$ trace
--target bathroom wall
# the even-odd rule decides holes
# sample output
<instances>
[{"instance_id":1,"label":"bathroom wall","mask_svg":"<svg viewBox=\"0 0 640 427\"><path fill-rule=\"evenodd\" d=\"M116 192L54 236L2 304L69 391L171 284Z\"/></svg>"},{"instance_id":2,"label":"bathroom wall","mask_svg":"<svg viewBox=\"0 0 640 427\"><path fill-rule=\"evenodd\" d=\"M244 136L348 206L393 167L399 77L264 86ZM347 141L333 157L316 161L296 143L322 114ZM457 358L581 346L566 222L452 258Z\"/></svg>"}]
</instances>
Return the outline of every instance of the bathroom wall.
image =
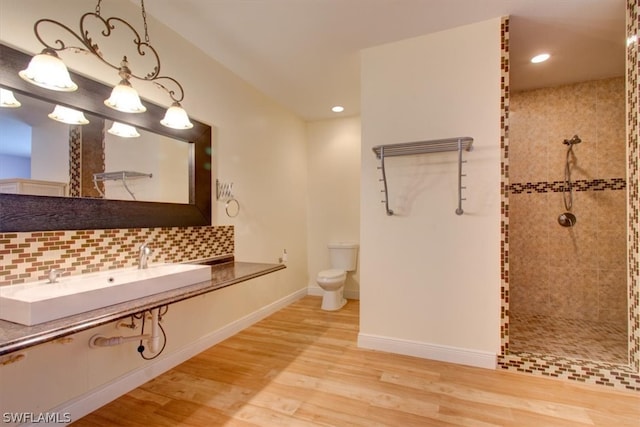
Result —
<instances>
[{"instance_id":1,"label":"bathroom wall","mask_svg":"<svg viewBox=\"0 0 640 427\"><path fill-rule=\"evenodd\" d=\"M510 218L510 310L513 315L539 315L557 318L610 322L626 327L628 315L627 300L627 262L625 104L625 79L620 77L511 94L510 107L510 187L509 196ZM570 139L576 133L583 142L574 146L575 162L572 166L571 177L574 184L572 212L577 216L576 226L569 228L560 227L557 216L566 211L563 201L562 187L567 146L562 143L564 139Z\"/></svg>"},{"instance_id":2,"label":"bathroom wall","mask_svg":"<svg viewBox=\"0 0 640 427\"><path fill-rule=\"evenodd\" d=\"M122 347L96 352L87 348L86 341L94 332L113 334L116 330L113 324L71 337L73 342L57 342L32 348L24 360L0 368L1 381L0 411L42 411L71 402L86 407L111 396L104 390L142 368L144 380L148 380L182 357L190 357L182 351L188 346L196 346L234 325L254 319L257 312L263 314L290 298L305 293L308 282L306 240L307 197L306 146L306 131L304 122L257 91L220 64L208 58L174 32L148 17L151 41L159 51L164 72L175 77L183 84L186 95L183 104L191 116L214 127L213 140L214 177L234 184L234 192L242 208L235 219L226 216L224 203L214 201L214 227L189 230L172 228L165 231L187 245L197 245L188 233L196 233L206 252L208 232L232 226L234 231L233 249L237 261L276 262L284 247L289 251L288 269L173 305L165 321L171 345L156 362L144 362L131 347ZM42 50L33 33L33 23L44 16L61 21L76 29L80 14L94 10L94 5L82 0L27 0L20 2L0 0L0 41L31 53ZM114 85L118 78L113 70L86 56L67 52L62 55L69 68ZM137 23L140 16L135 2L103 2L102 13L107 16L119 15ZM166 96L153 85L133 82L142 97L166 105ZM105 251L117 251L120 244L133 244L145 230L114 230L114 235L124 236ZM25 263L48 262L55 251L62 249L52 244L32 254ZM132 246L114 259L131 262L135 254ZM30 238L32 233L17 233L7 238L10 243ZM89 264L100 264L101 253L90 253ZM0 261L0 270L15 263L4 255ZM60 232L60 239L64 240L81 232ZM41 273L29 272L28 280L34 279ZM135 387L138 383L128 381L127 386ZM72 260L77 255L67 254ZM97 236L103 231L94 230Z\"/></svg>"},{"instance_id":3,"label":"bathroom wall","mask_svg":"<svg viewBox=\"0 0 640 427\"><path fill-rule=\"evenodd\" d=\"M359 345L418 356L493 368L500 345L500 144L501 18L364 50L361 63L362 87L361 311ZM462 156L468 161L464 165L464 215L456 216L458 165L456 152L441 153L388 159L389 203L399 215L387 216L382 202L379 163L371 149L377 145L452 137L469 136L474 138L474 150Z\"/></svg>"},{"instance_id":4,"label":"bathroom wall","mask_svg":"<svg viewBox=\"0 0 640 427\"><path fill-rule=\"evenodd\" d=\"M309 182L308 197L308 251L309 293L320 296L323 290L318 287L316 280L318 272L331 267L327 245L331 242L348 241L359 242L360 206L360 157L361 129L359 116L310 122L307 125L308 154L307 158ZM359 298L359 270L348 274L344 290L345 298Z\"/></svg>"}]
</instances>

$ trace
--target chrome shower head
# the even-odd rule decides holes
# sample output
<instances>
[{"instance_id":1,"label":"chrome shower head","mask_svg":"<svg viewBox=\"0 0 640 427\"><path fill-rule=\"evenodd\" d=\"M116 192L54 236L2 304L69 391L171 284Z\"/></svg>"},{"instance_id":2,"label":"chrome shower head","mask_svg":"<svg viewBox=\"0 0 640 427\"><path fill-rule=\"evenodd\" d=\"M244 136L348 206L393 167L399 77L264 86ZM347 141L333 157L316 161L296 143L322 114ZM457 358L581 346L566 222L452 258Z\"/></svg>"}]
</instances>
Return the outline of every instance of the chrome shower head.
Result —
<instances>
[{"instance_id":1,"label":"chrome shower head","mask_svg":"<svg viewBox=\"0 0 640 427\"><path fill-rule=\"evenodd\" d=\"M582 142L578 135L574 135L570 140L566 139L563 142L563 144L571 146Z\"/></svg>"}]
</instances>

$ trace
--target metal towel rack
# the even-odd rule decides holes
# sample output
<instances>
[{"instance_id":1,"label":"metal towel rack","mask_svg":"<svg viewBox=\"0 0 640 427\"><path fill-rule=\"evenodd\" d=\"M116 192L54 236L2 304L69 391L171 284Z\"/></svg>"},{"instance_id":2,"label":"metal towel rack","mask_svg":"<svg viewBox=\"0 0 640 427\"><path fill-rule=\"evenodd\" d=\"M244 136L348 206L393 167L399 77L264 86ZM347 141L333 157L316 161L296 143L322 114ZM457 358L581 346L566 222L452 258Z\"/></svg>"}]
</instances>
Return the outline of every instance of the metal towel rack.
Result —
<instances>
[{"instance_id":1,"label":"metal towel rack","mask_svg":"<svg viewBox=\"0 0 640 427\"><path fill-rule=\"evenodd\" d=\"M391 216L395 213L389 207L389 195L385 167L385 158L390 157L423 154L439 152L458 151L458 206L455 211L457 215L462 215L464 212L462 208L462 201L465 200L462 196L462 190L466 188L462 186L462 177L467 176L462 173L462 164L467 162L462 160L462 150L472 151L473 138L469 137L456 137L444 139L412 142L404 143L381 145L373 147L373 151L381 162L382 180L384 187L382 191L385 195L384 201L387 215Z\"/></svg>"},{"instance_id":2,"label":"metal towel rack","mask_svg":"<svg viewBox=\"0 0 640 427\"><path fill-rule=\"evenodd\" d=\"M129 187L127 181L128 179L147 178L152 178L153 175L150 173L145 173L130 171L118 171L116 172L93 173L93 178L94 186L101 196L104 198L105 196L104 192L99 188L98 182L108 181L113 180L118 180L122 181L123 185L126 190L131 196L133 200L137 200L134 194Z\"/></svg>"}]
</instances>

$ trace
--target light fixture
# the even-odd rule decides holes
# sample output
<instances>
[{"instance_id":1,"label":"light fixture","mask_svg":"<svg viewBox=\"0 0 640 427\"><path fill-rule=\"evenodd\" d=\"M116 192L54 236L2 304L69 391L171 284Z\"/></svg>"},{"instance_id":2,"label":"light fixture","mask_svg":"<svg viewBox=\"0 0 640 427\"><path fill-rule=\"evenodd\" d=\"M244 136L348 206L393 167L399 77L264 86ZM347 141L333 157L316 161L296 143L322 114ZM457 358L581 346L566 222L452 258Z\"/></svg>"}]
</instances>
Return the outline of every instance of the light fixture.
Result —
<instances>
[{"instance_id":1,"label":"light fixture","mask_svg":"<svg viewBox=\"0 0 640 427\"><path fill-rule=\"evenodd\" d=\"M114 121L110 128L107 132L114 135L124 138L132 138L139 137L140 135L134 126L129 125Z\"/></svg>"},{"instance_id":2,"label":"light fixture","mask_svg":"<svg viewBox=\"0 0 640 427\"><path fill-rule=\"evenodd\" d=\"M114 87L110 96L104 103L107 106L118 111L129 113L141 113L146 111L146 107L141 102L138 93L132 86L129 80L131 75L126 56L122 60L119 73L121 80L119 84Z\"/></svg>"},{"instance_id":3,"label":"light fixture","mask_svg":"<svg viewBox=\"0 0 640 427\"><path fill-rule=\"evenodd\" d=\"M182 107L179 102L174 102L172 106L168 109L164 117L161 122L164 126L175 129L188 129L193 127L193 125L190 121L186 112Z\"/></svg>"},{"instance_id":4,"label":"light fixture","mask_svg":"<svg viewBox=\"0 0 640 427\"><path fill-rule=\"evenodd\" d=\"M344 107L339 105L333 106L331 110L336 113L339 113L344 111Z\"/></svg>"},{"instance_id":5,"label":"light fixture","mask_svg":"<svg viewBox=\"0 0 640 427\"><path fill-rule=\"evenodd\" d=\"M49 89L63 91L74 91L79 87L71 80L67 68L58 55L58 52L68 50L92 54L106 65L118 71L120 81L104 104L121 112L140 113L147 110L140 101L138 93L131 85L131 78L151 82L166 92L171 100L171 104L161 124L176 129L188 129L192 127L187 114L180 104L184 98L184 91L180 83L174 78L160 74L161 67L159 55L149 40L144 0L141 0L141 11L144 27L144 38L140 36L136 29L124 19L117 17L103 18L100 13L102 0L98 0L94 12L86 12L80 17L79 31L75 32L67 26L54 20L46 18L36 21L34 31L37 38L45 47L42 53L34 56L26 69L19 72L20 77L31 83ZM152 58L151 70L133 73L129 67L126 55L120 64L114 64L108 61L96 41L110 37L116 28L129 29L133 34L134 49L140 57ZM50 44L41 37L40 28L43 23L45 28L52 25L58 27L71 37L75 44L79 41L81 45L67 45L61 37L56 37ZM85 21L90 19L94 20L103 27L99 34L91 34L88 28L96 28ZM177 115L180 120L172 119Z\"/></svg>"},{"instance_id":6,"label":"light fixture","mask_svg":"<svg viewBox=\"0 0 640 427\"><path fill-rule=\"evenodd\" d=\"M26 69L19 72L19 76L28 82L43 88L58 91L70 92L78 89L78 86L71 79L69 73L65 64L59 57L54 49L46 47L40 54L34 56Z\"/></svg>"},{"instance_id":7,"label":"light fixture","mask_svg":"<svg viewBox=\"0 0 640 427\"><path fill-rule=\"evenodd\" d=\"M48 115L48 117L56 121L68 124L77 125L84 125L89 123L85 116L83 112L73 109L59 105L56 105L53 112Z\"/></svg>"},{"instance_id":8,"label":"light fixture","mask_svg":"<svg viewBox=\"0 0 640 427\"><path fill-rule=\"evenodd\" d=\"M549 59L550 58L550 54L546 53L543 53L532 57L530 61L533 63L540 63L545 61Z\"/></svg>"},{"instance_id":9,"label":"light fixture","mask_svg":"<svg viewBox=\"0 0 640 427\"><path fill-rule=\"evenodd\" d=\"M0 107L9 108L17 108L21 106L21 104L15 97L12 91L0 88Z\"/></svg>"}]
</instances>

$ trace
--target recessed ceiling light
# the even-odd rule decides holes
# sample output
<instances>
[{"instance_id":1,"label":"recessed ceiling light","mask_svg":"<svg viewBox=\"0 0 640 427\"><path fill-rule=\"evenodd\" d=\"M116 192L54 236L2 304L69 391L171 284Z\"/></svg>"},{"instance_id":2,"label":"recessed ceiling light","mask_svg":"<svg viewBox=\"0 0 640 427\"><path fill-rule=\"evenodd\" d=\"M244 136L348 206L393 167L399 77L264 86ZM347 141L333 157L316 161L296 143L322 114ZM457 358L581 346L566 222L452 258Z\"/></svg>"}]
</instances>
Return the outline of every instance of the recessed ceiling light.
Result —
<instances>
[{"instance_id":1,"label":"recessed ceiling light","mask_svg":"<svg viewBox=\"0 0 640 427\"><path fill-rule=\"evenodd\" d=\"M339 105L333 106L331 110L336 113L342 112L344 111L344 107Z\"/></svg>"},{"instance_id":2,"label":"recessed ceiling light","mask_svg":"<svg viewBox=\"0 0 640 427\"><path fill-rule=\"evenodd\" d=\"M531 62L534 63L540 63L545 61L549 59L550 58L550 54L546 53L542 53L542 54L537 55L532 58L531 57Z\"/></svg>"}]
</instances>

